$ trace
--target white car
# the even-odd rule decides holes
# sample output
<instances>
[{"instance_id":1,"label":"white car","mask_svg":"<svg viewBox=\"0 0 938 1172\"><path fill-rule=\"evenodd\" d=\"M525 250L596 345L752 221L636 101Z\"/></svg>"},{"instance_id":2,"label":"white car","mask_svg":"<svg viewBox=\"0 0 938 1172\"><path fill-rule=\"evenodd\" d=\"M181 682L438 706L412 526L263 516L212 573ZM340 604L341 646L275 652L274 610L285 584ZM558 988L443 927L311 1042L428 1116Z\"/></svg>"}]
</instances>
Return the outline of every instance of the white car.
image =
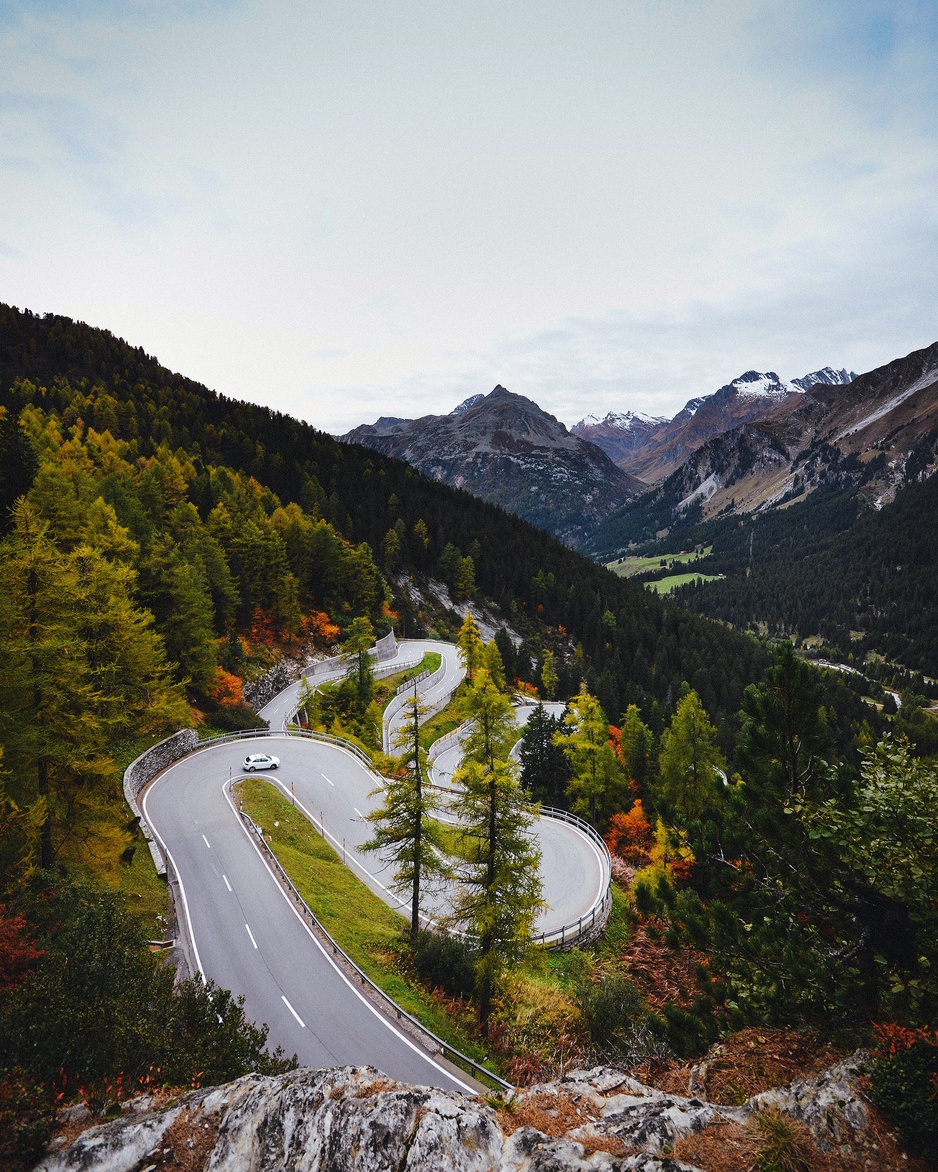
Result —
<instances>
[{"instance_id":1,"label":"white car","mask_svg":"<svg viewBox=\"0 0 938 1172\"><path fill-rule=\"evenodd\" d=\"M245 771L251 772L262 769L277 769L280 763L279 758L265 754L253 754L247 756L244 760L243 767Z\"/></svg>"}]
</instances>

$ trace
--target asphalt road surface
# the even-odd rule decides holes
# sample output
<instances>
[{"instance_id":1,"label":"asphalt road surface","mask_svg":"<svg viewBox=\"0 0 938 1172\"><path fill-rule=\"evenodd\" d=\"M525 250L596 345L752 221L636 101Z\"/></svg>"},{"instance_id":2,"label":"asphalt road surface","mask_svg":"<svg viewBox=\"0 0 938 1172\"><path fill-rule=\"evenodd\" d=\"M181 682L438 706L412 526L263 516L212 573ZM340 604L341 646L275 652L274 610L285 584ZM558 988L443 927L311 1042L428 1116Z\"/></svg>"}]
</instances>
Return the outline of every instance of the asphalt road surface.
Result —
<instances>
[{"instance_id":1,"label":"asphalt road surface","mask_svg":"<svg viewBox=\"0 0 938 1172\"><path fill-rule=\"evenodd\" d=\"M264 775L301 807L364 882L394 907L402 903L390 890L390 876L378 858L360 851L371 830L363 815L380 801L379 781L354 755L339 747L285 734L244 739L200 749L163 772L145 791L142 804L145 818L171 858L181 886L196 962L206 977L244 997L248 1019L269 1025L269 1040L311 1067L371 1064L397 1079L421 1085L469 1089L467 1083L405 1035L352 985L308 929L266 867L234 808L228 784L242 775L243 757L252 752L272 752L281 759L281 767ZM597 846L571 825L542 817L535 826L541 847L545 902L537 930L548 931L583 916L604 892L604 860ZM452 645L410 640L399 647L399 662L419 662L425 650L446 651L447 675L435 688L441 694L457 684L461 670ZM296 701L289 688L262 710L272 728L280 727Z\"/></svg>"}]
</instances>

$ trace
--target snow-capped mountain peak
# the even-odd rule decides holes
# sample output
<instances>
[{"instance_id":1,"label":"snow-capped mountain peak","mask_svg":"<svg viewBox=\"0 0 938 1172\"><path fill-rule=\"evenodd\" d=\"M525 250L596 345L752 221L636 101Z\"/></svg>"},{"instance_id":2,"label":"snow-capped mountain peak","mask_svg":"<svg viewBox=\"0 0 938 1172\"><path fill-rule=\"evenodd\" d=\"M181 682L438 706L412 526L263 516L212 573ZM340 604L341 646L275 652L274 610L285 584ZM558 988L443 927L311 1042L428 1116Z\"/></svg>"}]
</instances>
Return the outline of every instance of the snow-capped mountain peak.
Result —
<instances>
[{"instance_id":1,"label":"snow-capped mountain peak","mask_svg":"<svg viewBox=\"0 0 938 1172\"><path fill-rule=\"evenodd\" d=\"M790 395L795 388L790 384L781 381L777 373L770 371L765 373L749 370L728 385L739 395L754 397L770 397L775 398Z\"/></svg>"},{"instance_id":2,"label":"snow-capped mountain peak","mask_svg":"<svg viewBox=\"0 0 938 1172\"><path fill-rule=\"evenodd\" d=\"M570 429L573 433L585 428L602 425L627 431L637 426L645 427L654 426L667 421L667 416L653 417L642 412L627 411L623 413L609 411L603 419L592 413L583 418Z\"/></svg>"},{"instance_id":3,"label":"snow-capped mountain peak","mask_svg":"<svg viewBox=\"0 0 938 1172\"><path fill-rule=\"evenodd\" d=\"M469 397L456 407L450 414L455 415L461 414L479 405L486 397L482 392Z\"/></svg>"},{"instance_id":4,"label":"snow-capped mountain peak","mask_svg":"<svg viewBox=\"0 0 938 1172\"><path fill-rule=\"evenodd\" d=\"M849 372L845 369L835 370L828 366L822 369L792 380L792 386L806 392L811 387L818 384L833 385L847 385L858 377L855 372Z\"/></svg>"}]
</instances>

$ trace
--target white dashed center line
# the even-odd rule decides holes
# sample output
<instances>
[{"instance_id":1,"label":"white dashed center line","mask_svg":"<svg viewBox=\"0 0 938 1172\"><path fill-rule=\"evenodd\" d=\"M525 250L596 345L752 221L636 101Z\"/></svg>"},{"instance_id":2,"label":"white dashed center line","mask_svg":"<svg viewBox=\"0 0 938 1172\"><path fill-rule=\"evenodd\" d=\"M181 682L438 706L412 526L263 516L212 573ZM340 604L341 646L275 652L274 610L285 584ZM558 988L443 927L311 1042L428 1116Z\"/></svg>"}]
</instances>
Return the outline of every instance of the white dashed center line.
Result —
<instances>
[{"instance_id":1,"label":"white dashed center line","mask_svg":"<svg viewBox=\"0 0 938 1172\"><path fill-rule=\"evenodd\" d=\"M252 944L255 949L259 948L248 924L245 924L246 929Z\"/></svg>"},{"instance_id":2,"label":"white dashed center line","mask_svg":"<svg viewBox=\"0 0 938 1172\"><path fill-rule=\"evenodd\" d=\"M304 1023L288 1000L285 995L281 995L281 999L302 1028L306 1028Z\"/></svg>"},{"instance_id":3,"label":"white dashed center line","mask_svg":"<svg viewBox=\"0 0 938 1172\"><path fill-rule=\"evenodd\" d=\"M211 849L210 844L208 840L204 834L202 836L206 846L209 849Z\"/></svg>"},{"instance_id":4,"label":"white dashed center line","mask_svg":"<svg viewBox=\"0 0 938 1172\"><path fill-rule=\"evenodd\" d=\"M327 781L329 785L334 787L334 783L324 774L322 774L323 778Z\"/></svg>"},{"instance_id":5,"label":"white dashed center line","mask_svg":"<svg viewBox=\"0 0 938 1172\"><path fill-rule=\"evenodd\" d=\"M363 818L364 817L359 810L355 807L353 807L354 812L359 818Z\"/></svg>"},{"instance_id":6,"label":"white dashed center line","mask_svg":"<svg viewBox=\"0 0 938 1172\"><path fill-rule=\"evenodd\" d=\"M231 893L232 887L225 874L222 875L223 879L227 888Z\"/></svg>"}]
</instances>

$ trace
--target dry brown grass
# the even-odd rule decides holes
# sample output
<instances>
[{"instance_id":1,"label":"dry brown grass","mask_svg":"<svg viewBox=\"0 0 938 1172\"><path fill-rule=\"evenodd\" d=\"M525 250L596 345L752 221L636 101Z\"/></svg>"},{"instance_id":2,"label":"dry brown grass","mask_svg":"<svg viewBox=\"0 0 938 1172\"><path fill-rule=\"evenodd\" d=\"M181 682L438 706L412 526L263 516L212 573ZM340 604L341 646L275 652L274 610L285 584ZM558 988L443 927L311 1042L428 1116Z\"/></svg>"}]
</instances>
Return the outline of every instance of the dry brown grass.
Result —
<instances>
[{"instance_id":1,"label":"dry brown grass","mask_svg":"<svg viewBox=\"0 0 938 1172\"><path fill-rule=\"evenodd\" d=\"M543 1091L536 1091L520 1095L513 1101L511 1110L500 1110L497 1114L502 1131L507 1135L525 1126L530 1126L550 1137L559 1137L593 1120L588 1104L576 1102L571 1096Z\"/></svg>"},{"instance_id":2,"label":"dry brown grass","mask_svg":"<svg viewBox=\"0 0 938 1172\"><path fill-rule=\"evenodd\" d=\"M636 924L632 934L618 958L651 1007L659 1010L666 1004L676 1005L686 1009L691 1009L701 994L696 974L698 964L706 964L708 958L688 947L673 950L661 939L657 938L658 932L663 933L666 926L662 921L647 920Z\"/></svg>"},{"instance_id":3,"label":"dry brown grass","mask_svg":"<svg viewBox=\"0 0 938 1172\"><path fill-rule=\"evenodd\" d=\"M690 1078L694 1066L698 1066L698 1079L702 1084L694 1092L700 1097L721 1105L740 1105L756 1094L774 1087L786 1086L797 1078L810 1079L846 1055L828 1043L820 1043L809 1035L787 1030L769 1029L746 1029L736 1033L714 1046L700 1062L693 1064L672 1065L666 1069L642 1070L638 1076L647 1075L656 1087L669 1093L685 1095L690 1093Z\"/></svg>"}]
</instances>

